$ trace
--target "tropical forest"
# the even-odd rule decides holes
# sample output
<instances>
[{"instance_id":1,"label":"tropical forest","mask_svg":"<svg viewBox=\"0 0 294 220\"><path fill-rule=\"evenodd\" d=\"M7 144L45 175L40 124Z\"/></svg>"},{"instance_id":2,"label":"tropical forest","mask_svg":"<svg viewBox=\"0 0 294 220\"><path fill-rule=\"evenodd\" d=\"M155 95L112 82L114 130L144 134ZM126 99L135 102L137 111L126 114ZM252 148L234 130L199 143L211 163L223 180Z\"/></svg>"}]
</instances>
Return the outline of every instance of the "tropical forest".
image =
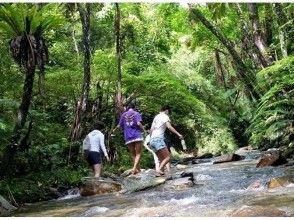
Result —
<instances>
[{"instance_id":1,"label":"tropical forest","mask_svg":"<svg viewBox=\"0 0 294 220\"><path fill-rule=\"evenodd\" d=\"M243 3L237 2L225 3L155 3L97 2L57 3L35 2L31 3L0 3L0 216L107 216L111 217L122 216L148 217L203 216L213 217L220 216L254 217L259 216L294 216L294 3ZM136 112L141 118L136 125L141 133L139 141L133 145L126 142L126 130L121 123L128 111ZM85 148L87 139L95 130L102 138L99 162L93 164ZM155 141L156 117L163 114L169 119L164 125L164 142L161 150L157 150ZM137 158L137 144L141 148L138 168L134 169ZM149 132L151 137L150 143L144 140ZM102 173L96 174L96 164ZM157 167L158 157L161 168Z\"/></svg>"}]
</instances>

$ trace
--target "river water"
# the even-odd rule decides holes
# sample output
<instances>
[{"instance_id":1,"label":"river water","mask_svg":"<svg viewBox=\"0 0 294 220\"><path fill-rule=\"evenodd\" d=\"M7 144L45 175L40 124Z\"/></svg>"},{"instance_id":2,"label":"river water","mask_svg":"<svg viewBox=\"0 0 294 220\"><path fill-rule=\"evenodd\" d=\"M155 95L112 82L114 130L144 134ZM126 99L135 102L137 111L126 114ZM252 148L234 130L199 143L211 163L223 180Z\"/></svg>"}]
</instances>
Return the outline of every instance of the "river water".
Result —
<instances>
[{"instance_id":1,"label":"river water","mask_svg":"<svg viewBox=\"0 0 294 220\"><path fill-rule=\"evenodd\" d=\"M158 187L138 192L127 194L116 193L105 195L101 195L86 197L81 197L78 193L54 200L29 204L12 214L12 216L80 216L115 217L119 216L152 217L164 216L168 217L173 216L177 217L181 216L185 217L198 216L214 217L219 216L229 216L232 211L239 208L247 206L260 206L277 208L284 211L290 216L294 216L294 185L272 189L268 189L266 184L271 178L286 175L293 175L294 171L294 167L272 167L256 168L257 160L249 158L241 161L218 164L206 163L191 165L184 169L185 172L193 172L195 185L193 187L174 190L169 190L168 188ZM257 181L259 182L259 187L255 188L248 187ZM172 172L179 172L180 170L173 167Z\"/></svg>"}]
</instances>

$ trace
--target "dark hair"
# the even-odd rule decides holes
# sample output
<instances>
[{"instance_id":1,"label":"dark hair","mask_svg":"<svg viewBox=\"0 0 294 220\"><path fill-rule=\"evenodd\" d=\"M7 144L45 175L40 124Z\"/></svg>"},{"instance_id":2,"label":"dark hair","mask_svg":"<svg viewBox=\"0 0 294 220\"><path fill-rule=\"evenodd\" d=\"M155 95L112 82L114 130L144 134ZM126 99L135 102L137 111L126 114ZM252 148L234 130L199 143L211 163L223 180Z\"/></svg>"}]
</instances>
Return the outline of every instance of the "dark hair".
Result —
<instances>
[{"instance_id":1,"label":"dark hair","mask_svg":"<svg viewBox=\"0 0 294 220\"><path fill-rule=\"evenodd\" d=\"M127 110L131 109L129 108L135 109L135 103L134 102L130 102L127 107Z\"/></svg>"},{"instance_id":2,"label":"dark hair","mask_svg":"<svg viewBox=\"0 0 294 220\"><path fill-rule=\"evenodd\" d=\"M168 105L163 106L161 107L161 111L164 111L169 110L170 113L171 111L171 107Z\"/></svg>"},{"instance_id":3,"label":"dark hair","mask_svg":"<svg viewBox=\"0 0 294 220\"><path fill-rule=\"evenodd\" d=\"M105 124L103 122L99 121L95 123L94 128L98 130L101 130L105 128Z\"/></svg>"}]
</instances>

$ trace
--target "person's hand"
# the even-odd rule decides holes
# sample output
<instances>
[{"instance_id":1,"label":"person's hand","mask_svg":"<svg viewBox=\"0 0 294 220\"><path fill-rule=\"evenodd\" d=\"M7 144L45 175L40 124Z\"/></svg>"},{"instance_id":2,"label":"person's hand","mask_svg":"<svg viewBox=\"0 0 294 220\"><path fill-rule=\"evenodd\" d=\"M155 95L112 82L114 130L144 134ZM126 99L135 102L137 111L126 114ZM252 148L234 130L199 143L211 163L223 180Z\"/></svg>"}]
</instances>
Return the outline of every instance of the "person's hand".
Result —
<instances>
[{"instance_id":1,"label":"person's hand","mask_svg":"<svg viewBox=\"0 0 294 220\"><path fill-rule=\"evenodd\" d=\"M107 155L106 158L109 163L110 161L110 159Z\"/></svg>"},{"instance_id":2,"label":"person's hand","mask_svg":"<svg viewBox=\"0 0 294 220\"><path fill-rule=\"evenodd\" d=\"M180 134L178 135L179 139L181 139L182 141L183 137L181 134Z\"/></svg>"}]
</instances>

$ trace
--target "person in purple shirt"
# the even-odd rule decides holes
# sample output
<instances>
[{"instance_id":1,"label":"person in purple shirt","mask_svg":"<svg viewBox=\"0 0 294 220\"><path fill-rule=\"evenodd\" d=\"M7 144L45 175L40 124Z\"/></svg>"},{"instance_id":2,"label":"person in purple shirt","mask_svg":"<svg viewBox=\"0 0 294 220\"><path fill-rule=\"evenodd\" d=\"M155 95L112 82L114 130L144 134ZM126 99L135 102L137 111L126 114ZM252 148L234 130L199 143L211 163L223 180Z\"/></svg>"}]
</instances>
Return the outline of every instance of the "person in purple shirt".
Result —
<instances>
[{"instance_id":1,"label":"person in purple shirt","mask_svg":"<svg viewBox=\"0 0 294 220\"><path fill-rule=\"evenodd\" d=\"M112 133L119 127L123 130L125 143L128 147L129 151L131 154L133 161L133 163L132 174L136 174L140 172L140 166L139 164L140 162L142 145L143 141L143 137L142 132L144 132L144 128L142 124L142 119L141 114L137 111L135 109L135 105L134 103L130 103L127 108L127 109L120 117L119 123L117 127L112 131Z\"/></svg>"}]
</instances>

